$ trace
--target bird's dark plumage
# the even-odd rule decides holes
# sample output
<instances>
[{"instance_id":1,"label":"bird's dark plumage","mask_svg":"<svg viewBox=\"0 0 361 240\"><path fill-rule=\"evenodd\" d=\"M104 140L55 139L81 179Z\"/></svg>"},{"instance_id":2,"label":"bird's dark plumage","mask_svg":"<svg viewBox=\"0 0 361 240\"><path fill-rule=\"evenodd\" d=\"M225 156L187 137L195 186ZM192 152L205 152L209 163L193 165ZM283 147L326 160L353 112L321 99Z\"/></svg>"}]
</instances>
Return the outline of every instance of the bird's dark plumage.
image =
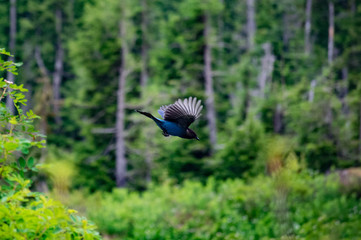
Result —
<instances>
[{"instance_id":1,"label":"bird's dark plumage","mask_svg":"<svg viewBox=\"0 0 361 240\"><path fill-rule=\"evenodd\" d=\"M199 140L195 132L188 128L196 119L200 117L200 113L203 107L200 100L197 101L197 98L190 97L187 99L182 100L178 99L174 104L162 106L157 112L162 116L163 120L155 117L149 113L136 110L140 113L154 120L159 127L163 130L163 135L166 136L172 135L174 136L178 136L182 138L195 139Z\"/></svg>"}]
</instances>

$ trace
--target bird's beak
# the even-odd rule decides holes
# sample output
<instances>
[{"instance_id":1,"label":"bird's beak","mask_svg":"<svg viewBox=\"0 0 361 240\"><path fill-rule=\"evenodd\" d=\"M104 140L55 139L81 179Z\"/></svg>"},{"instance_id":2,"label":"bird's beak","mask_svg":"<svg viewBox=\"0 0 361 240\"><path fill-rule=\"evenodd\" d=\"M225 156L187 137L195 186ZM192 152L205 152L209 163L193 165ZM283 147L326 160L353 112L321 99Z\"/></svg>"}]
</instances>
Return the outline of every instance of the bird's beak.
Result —
<instances>
[{"instance_id":1,"label":"bird's beak","mask_svg":"<svg viewBox=\"0 0 361 240\"><path fill-rule=\"evenodd\" d=\"M197 136L196 139L197 140L199 141L200 140Z\"/></svg>"}]
</instances>

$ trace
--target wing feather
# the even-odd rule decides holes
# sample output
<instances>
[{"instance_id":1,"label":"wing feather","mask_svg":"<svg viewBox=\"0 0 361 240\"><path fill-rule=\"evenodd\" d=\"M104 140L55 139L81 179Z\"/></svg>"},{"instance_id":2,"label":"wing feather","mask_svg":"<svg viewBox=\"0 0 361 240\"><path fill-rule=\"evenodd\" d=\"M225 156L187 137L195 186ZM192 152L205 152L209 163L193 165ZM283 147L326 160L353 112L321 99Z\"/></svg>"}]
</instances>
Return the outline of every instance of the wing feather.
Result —
<instances>
[{"instance_id":1,"label":"wing feather","mask_svg":"<svg viewBox=\"0 0 361 240\"><path fill-rule=\"evenodd\" d=\"M196 100L198 99L194 98L193 97L192 106L193 111L192 114L195 115L196 115Z\"/></svg>"},{"instance_id":2,"label":"wing feather","mask_svg":"<svg viewBox=\"0 0 361 240\"><path fill-rule=\"evenodd\" d=\"M164 111L161 107L158 111L158 112L161 116L164 120Z\"/></svg>"},{"instance_id":3,"label":"wing feather","mask_svg":"<svg viewBox=\"0 0 361 240\"><path fill-rule=\"evenodd\" d=\"M194 115L194 111L193 107L192 103L193 105L193 99L191 96L188 102L189 112L190 114Z\"/></svg>"},{"instance_id":4,"label":"wing feather","mask_svg":"<svg viewBox=\"0 0 361 240\"><path fill-rule=\"evenodd\" d=\"M188 100L186 99L187 100L187 104L188 114L193 115L192 110L192 108L191 103L192 99L191 96Z\"/></svg>"},{"instance_id":5,"label":"wing feather","mask_svg":"<svg viewBox=\"0 0 361 240\"><path fill-rule=\"evenodd\" d=\"M183 104L185 107L187 114L191 114L189 112L188 99L184 99L183 102Z\"/></svg>"},{"instance_id":6,"label":"wing feather","mask_svg":"<svg viewBox=\"0 0 361 240\"><path fill-rule=\"evenodd\" d=\"M195 106L196 112L195 114L198 118L200 115L200 111L202 110L203 106L201 106L201 102L200 99L197 103L196 108Z\"/></svg>"},{"instance_id":7,"label":"wing feather","mask_svg":"<svg viewBox=\"0 0 361 240\"><path fill-rule=\"evenodd\" d=\"M188 103L190 114L194 115L194 111L193 107L192 103L193 105L193 99L194 98L190 97Z\"/></svg>"},{"instance_id":8,"label":"wing feather","mask_svg":"<svg viewBox=\"0 0 361 240\"><path fill-rule=\"evenodd\" d=\"M197 101L197 97L190 97L187 99L183 99L185 100L178 99L174 104L161 106L159 110L163 111L164 113L162 117L166 120L178 123L180 125L186 128L197 119L200 117L200 113L203 107L201 104L201 100Z\"/></svg>"}]
</instances>

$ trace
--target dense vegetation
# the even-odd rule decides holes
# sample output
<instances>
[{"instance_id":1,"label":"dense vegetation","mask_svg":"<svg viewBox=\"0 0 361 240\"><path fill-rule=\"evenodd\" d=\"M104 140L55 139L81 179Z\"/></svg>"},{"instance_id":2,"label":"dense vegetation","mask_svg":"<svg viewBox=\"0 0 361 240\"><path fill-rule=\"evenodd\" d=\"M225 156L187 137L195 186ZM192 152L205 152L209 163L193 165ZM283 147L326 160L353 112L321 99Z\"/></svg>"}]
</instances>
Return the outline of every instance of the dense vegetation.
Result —
<instances>
[{"instance_id":1,"label":"dense vegetation","mask_svg":"<svg viewBox=\"0 0 361 240\"><path fill-rule=\"evenodd\" d=\"M0 177L1 184L0 189L0 197L1 201L0 210L0 235L1 239L89 239L99 239L99 234L94 230L94 226L88 222L85 218L77 216L75 210L68 209L60 203L46 197L44 194L30 191L31 181L28 174L30 172L37 172L39 164L35 163L34 157L29 156L29 150L33 147L43 148L45 143L44 136L34 129L33 120L39 117L30 110L26 113L21 109L21 105L26 106L27 101L23 92L28 92L22 85L18 85L0 78L0 83L1 93L0 100L7 96L11 98L18 114L13 116L5 104L1 101L0 110L1 114L0 121L2 132L0 136L0 162L1 166ZM0 71L7 71L17 75L17 66L22 65L3 60L3 56L12 56L4 49L0 49Z\"/></svg>"},{"instance_id":2,"label":"dense vegetation","mask_svg":"<svg viewBox=\"0 0 361 240\"><path fill-rule=\"evenodd\" d=\"M307 173L294 176L284 176L291 173L282 173L281 176L256 178L250 184L240 180L230 180L223 182L217 182L210 178L205 185L195 182L186 181L181 188L165 184L161 186L153 186L140 197L137 193L130 193L123 189L117 189L110 193L96 195L89 199L89 217L94 220L102 232L105 232L112 236L119 236L115 239L190 239L213 239L226 240L271 239L360 239L361 231L359 227L361 223L360 215L361 207L360 201L354 197L340 196L337 185L332 177L327 178ZM283 182L287 179L288 183Z\"/></svg>"},{"instance_id":3,"label":"dense vegetation","mask_svg":"<svg viewBox=\"0 0 361 240\"><path fill-rule=\"evenodd\" d=\"M16 144L23 144L28 150L2 142L2 161L11 164L18 162L17 167L0 163L3 175L7 166L23 173L17 190L31 195L32 202L51 201L28 189L46 192L94 220L103 234L122 239L267 239L293 236L304 239L356 239L361 235L357 227L361 220L358 200L360 196L361 124L361 2L353 0L91 0L11 0L0 3L0 47L6 47L16 56L7 60L23 63L18 76L4 72L0 77L15 82L9 87L15 90L30 89L23 93L30 102L16 108L9 97L1 98L2 138L9 135L8 123L20 127L19 119L31 118L30 108L42 118L22 129ZM204 105L203 116L191 126L202 141L191 141L174 137L164 138L154 123L133 111L139 108L156 114L158 107L190 95L201 99ZM81 229L62 205L55 203L60 213L51 230L57 232L65 224L74 224ZM47 150L30 148L34 140L27 129L31 126L47 136ZM39 161L43 164L38 175L30 171ZM20 199L16 199L16 207L32 210ZM8 159L5 154L7 148L18 152ZM4 202L0 214L11 206ZM9 188L0 195L14 194ZM2 81L0 87L6 89L10 86ZM21 104L25 96L15 95ZM2 186L6 176L2 175Z\"/></svg>"}]
</instances>

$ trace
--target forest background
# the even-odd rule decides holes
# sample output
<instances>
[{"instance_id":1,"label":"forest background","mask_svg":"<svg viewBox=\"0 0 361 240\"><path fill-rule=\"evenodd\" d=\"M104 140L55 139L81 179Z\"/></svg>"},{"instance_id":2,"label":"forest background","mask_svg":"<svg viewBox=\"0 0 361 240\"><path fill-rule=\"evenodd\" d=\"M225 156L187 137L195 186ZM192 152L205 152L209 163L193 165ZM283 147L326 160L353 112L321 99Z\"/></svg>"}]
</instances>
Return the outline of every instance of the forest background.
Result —
<instances>
[{"instance_id":1,"label":"forest background","mask_svg":"<svg viewBox=\"0 0 361 240\"><path fill-rule=\"evenodd\" d=\"M23 63L18 76L9 73L3 77L30 90L25 94L29 101L23 110L33 109L41 118L36 126L47 138L47 148L30 151L29 155L44 165L38 174L28 173L34 191L45 192L94 221L105 238L126 239L276 239L284 237L299 239L361 239L361 205L358 200L361 192L361 97L361 2L353 0L70 0L0 0L0 44L15 56L9 60ZM174 137L164 138L156 125L133 110L140 109L155 114L159 107L190 96L200 98L205 106L202 117L192 125L201 141L184 140ZM8 97L4 102L12 113L17 113Z\"/></svg>"}]
</instances>

